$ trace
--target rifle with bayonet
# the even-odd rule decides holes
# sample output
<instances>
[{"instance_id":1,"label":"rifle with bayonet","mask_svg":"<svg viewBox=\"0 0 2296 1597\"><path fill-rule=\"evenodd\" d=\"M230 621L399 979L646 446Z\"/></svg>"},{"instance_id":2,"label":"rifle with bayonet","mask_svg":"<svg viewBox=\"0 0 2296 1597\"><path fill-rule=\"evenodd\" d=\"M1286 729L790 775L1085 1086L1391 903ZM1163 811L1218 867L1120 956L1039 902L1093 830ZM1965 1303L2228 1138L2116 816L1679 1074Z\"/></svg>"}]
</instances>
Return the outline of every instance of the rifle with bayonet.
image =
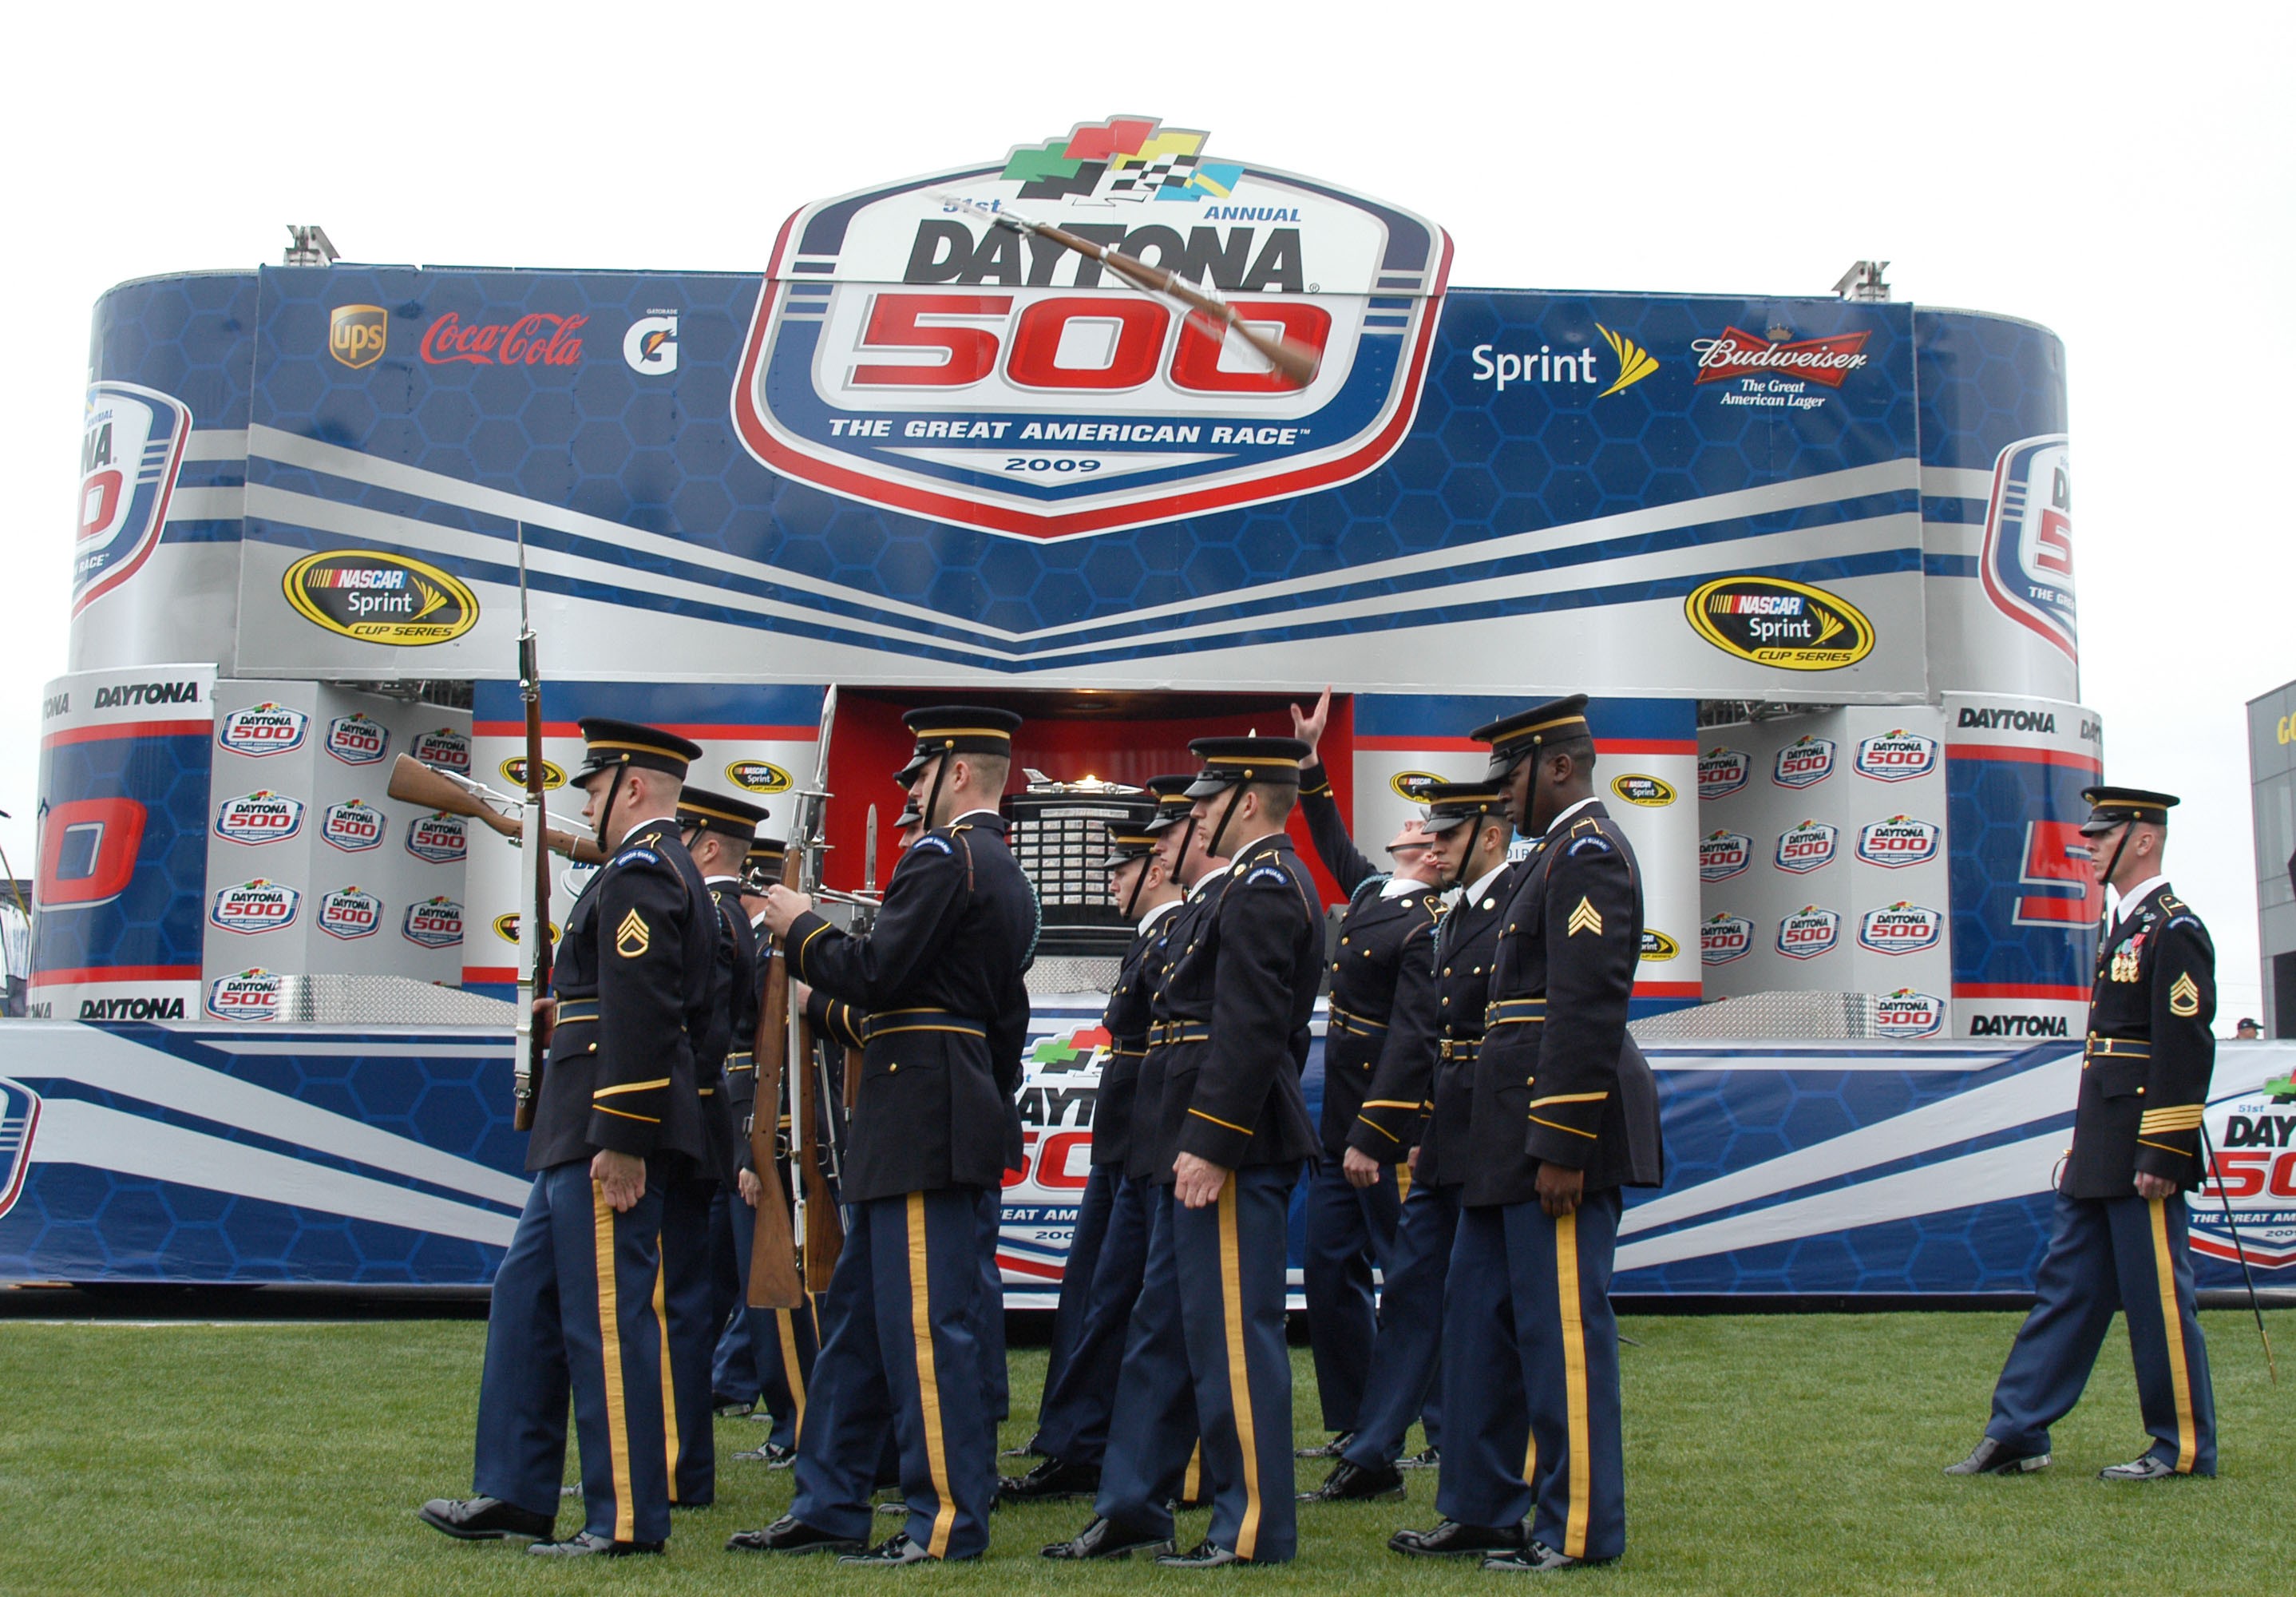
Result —
<instances>
[{"instance_id":1,"label":"rifle with bayonet","mask_svg":"<svg viewBox=\"0 0 2296 1597\"><path fill-rule=\"evenodd\" d=\"M844 1236L842 1214L829 1181L838 1161L833 1141L824 1146L824 1131L830 1129L825 1073L800 1006L792 1006L789 1026L794 1192L793 1220L802 1242L801 1264L808 1289L825 1291L841 1251ZM816 769L812 786L797 791L787 856L798 892L822 897L829 753L838 692L832 684L826 692L817 738Z\"/></svg>"},{"instance_id":2,"label":"rifle with bayonet","mask_svg":"<svg viewBox=\"0 0 2296 1597\"><path fill-rule=\"evenodd\" d=\"M802 1306L806 1296L795 1247L791 1210L782 1185L780 1160L786 1150L778 1132L783 1092L783 1050L791 998L785 959L768 945L760 949L767 966L759 1017L752 1044L756 1083L749 1132L753 1166L760 1189L754 1214L750 1268L744 1296L749 1307L791 1309ZM783 884L794 885L793 861L785 853Z\"/></svg>"},{"instance_id":3,"label":"rifle with bayonet","mask_svg":"<svg viewBox=\"0 0 2296 1597\"><path fill-rule=\"evenodd\" d=\"M518 925L518 984L514 1026L513 1127L521 1131L531 1130L548 1050L548 1033L535 1025L534 1005L549 993L553 959L553 930L550 919L551 894L540 684L537 642L528 609L522 523L518 541L521 621L517 655L519 683L525 720L524 796L521 821L521 910Z\"/></svg>"},{"instance_id":4,"label":"rifle with bayonet","mask_svg":"<svg viewBox=\"0 0 2296 1597\"><path fill-rule=\"evenodd\" d=\"M502 794L464 776L430 766L402 753L397 756L386 789L389 798L431 811L475 819L512 841L523 838L525 799ZM592 838L544 827L543 835L546 849L584 865L602 865L607 857ZM541 763L537 758L529 768L529 784Z\"/></svg>"}]
</instances>

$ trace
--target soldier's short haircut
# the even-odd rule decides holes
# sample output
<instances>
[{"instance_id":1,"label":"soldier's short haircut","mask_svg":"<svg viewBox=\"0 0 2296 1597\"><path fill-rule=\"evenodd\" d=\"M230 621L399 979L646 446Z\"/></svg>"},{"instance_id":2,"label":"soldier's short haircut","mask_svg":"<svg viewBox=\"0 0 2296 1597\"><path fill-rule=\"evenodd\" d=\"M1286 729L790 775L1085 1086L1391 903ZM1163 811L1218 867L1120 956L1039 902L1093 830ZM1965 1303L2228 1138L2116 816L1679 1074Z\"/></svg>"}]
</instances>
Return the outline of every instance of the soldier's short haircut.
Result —
<instances>
[{"instance_id":1,"label":"soldier's short haircut","mask_svg":"<svg viewBox=\"0 0 2296 1597\"><path fill-rule=\"evenodd\" d=\"M952 759L964 762L977 775L979 789L993 795L1001 794L1010 778L1012 761L1011 756L975 752L959 751Z\"/></svg>"},{"instance_id":2,"label":"soldier's short haircut","mask_svg":"<svg viewBox=\"0 0 2296 1597\"><path fill-rule=\"evenodd\" d=\"M1538 752L1538 757L1543 760L1560 753L1570 758L1575 770L1588 771L1594 770L1596 761L1596 749L1594 741L1587 737L1546 744Z\"/></svg>"},{"instance_id":3,"label":"soldier's short haircut","mask_svg":"<svg viewBox=\"0 0 2296 1597\"><path fill-rule=\"evenodd\" d=\"M1296 783L1253 783L1249 785L1248 790L1259 795L1260 812L1269 820L1279 823L1287 821L1296 804L1300 790Z\"/></svg>"}]
</instances>

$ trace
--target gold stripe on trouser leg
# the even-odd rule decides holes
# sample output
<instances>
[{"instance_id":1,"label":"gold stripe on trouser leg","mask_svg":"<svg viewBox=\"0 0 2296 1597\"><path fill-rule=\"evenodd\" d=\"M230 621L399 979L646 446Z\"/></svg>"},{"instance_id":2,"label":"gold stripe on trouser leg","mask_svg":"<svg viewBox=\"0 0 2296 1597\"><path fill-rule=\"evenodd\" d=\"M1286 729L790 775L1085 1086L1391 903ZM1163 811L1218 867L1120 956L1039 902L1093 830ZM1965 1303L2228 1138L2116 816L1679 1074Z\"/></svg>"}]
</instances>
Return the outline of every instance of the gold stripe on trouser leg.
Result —
<instances>
[{"instance_id":1,"label":"gold stripe on trouser leg","mask_svg":"<svg viewBox=\"0 0 2296 1597\"><path fill-rule=\"evenodd\" d=\"M1234 1552L1246 1561L1254 1556L1262 1509L1259 1476L1254 1416L1250 1389L1241 1296L1237 1177L1230 1172L1218 1198L1224 1326L1231 1385L1230 1398L1241 1453L1246 1502Z\"/></svg>"},{"instance_id":2,"label":"gold stripe on trouser leg","mask_svg":"<svg viewBox=\"0 0 2296 1597\"><path fill-rule=\"evenodd\" d=\"M680 1455L680 1440L676 1413L675 1383L666 1306L666 1270L660 1267L661 1240L658 1233L657 1243L658 1265L652 1304L660 1336L660 1379L663 1412L668 1502L678 1502L676 1472Z\"/></svg>"},{"instance_id":3,"label":"gold stripe on trouser leg","mask_svg":"<svg viewBox=\"0 0 2296 1597\"><path fill-rule=\"evenodd\" d=\"M792 1316L794 1310L775 1310L777 1342L783 1362L785 1383L791 1394L793 1410L793 1439L800 1436L805 1416L806 1393Z\"/></svg>"},{"instance_id":4,"label":"gold stripe on trouser leg","mask_svg":"<svg viewBox=\"0 0 2296 1597\"><path fill-rule=\"evenodd\" d=\"M2165 1214L2165 1199L2148 1199L2161 1306L2177 1417L2178 1449L2176 1469L2178 1473L2191 1473L2196 1458L2197 1428L2193 1410L2191 1387L2174 1274L2174 1264Z\"/></svg>"},{"instance_id":5,"label":"gold stripe on trouser leg","mask_svg":"<svg viewBox=\"0 0 2296 1597\"><path fill-rule=\"evenodd\" d=\"M615 1541L631 1541L635 1537L630 1454L619 1334L615 1243L615 1212L604 1195L602 1182L593 1181L595 1292L599 1324L611 1479L616 1500Z\"/></svg>"},{"instance_id":6,"label":"gold stripe on trouser leg","mask_svg":"<svg viewBox=\"0 0 2296 1597\"><path fill-rule=\"evenodd\" d=\"M1559 1316L1562 1338L1568 1444L1566 1465L1570 1478L1570 1496L1562 1552L1573 1559L1585 1556L1591 1491L1587 1371L1577 1250L1577 1216L1575 1212L1556 1218L1554 1241L1557 1265Z\"/></svg>"},{"instance_id":7,"label":"gold stripe on trouser leg","mask_svg":"<svg viewBox=\"0 0 2296 1597\"><path fill-rule=\"evenodd\" d=\"M935 1559L945 1555L956 1509L950 1492L929 1304L927 1245L923 1193L917 1192L907 1195L906 1210L911 1307L917 1382L931 1481L939 1503L927 1550Z\"/></svg>"},{"instance_id":8,"label":"gold stripe on trouser leg","mask_svg":"<svg viewBox=\"0 0 2296 1597\"><path fill-rule=\"evenodd\" d=\"M1185 1472L1181 1497L1183 1502L1193 1503L1198 1500L1201 1490L1202 1445L1200 1438L1193 1446Z\"/></svg>"},{"instance_id":9,"label":"gold stripe on trouser leg","mask_svg":"<svg viewBox=\"0 0 2296 1597\"><path fill-rule=\"evenodd\" d=\"M1407 1199L1412 1184L1412 1172L1407 1157L1397 1162L1395 1167L1398 1197L1399 1200Z\"/></svg>"}]
</instances>

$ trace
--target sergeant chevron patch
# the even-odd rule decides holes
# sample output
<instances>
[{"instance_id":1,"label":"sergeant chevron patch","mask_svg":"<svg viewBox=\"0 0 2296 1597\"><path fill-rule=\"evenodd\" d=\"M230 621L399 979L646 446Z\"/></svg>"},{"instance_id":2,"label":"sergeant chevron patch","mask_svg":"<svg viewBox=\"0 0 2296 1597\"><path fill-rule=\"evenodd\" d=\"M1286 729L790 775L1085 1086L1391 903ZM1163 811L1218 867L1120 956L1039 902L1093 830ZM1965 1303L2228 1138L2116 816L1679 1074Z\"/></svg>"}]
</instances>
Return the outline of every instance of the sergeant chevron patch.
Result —
<instances>
[{"instance_id":1,"label":"sergeant chevron patch","mask_svg":"<svg viewBox=\"0 0 2296 1597\"><path fill-rule=\"evenodd\" d=\"M2191 1017L2197 1014L2200 1005L2200 994L2196 984L2188 972L2180 974L2170 988L2169 1007L2171 1013L2180 1017Z\"/></svg>"},{"instance_id":2,"label":"sergeant chevron patch","mask_svg":"<svg viewBox=\"0 0 2296 1597\"><path fill-rule=\"evenodd\" d=\"M616 930L615 945L617 951L624 957L635 959L644 954L650 947L651 936L650 928L636 909L633 908L625 916Z\"/></svg>"},{"instance_id":3,"label":"sergeant chevron patch","mask_svg":"<svg viewBox=\"0 0 2296 1597\"><path fill-rule=\"evenodd\" d=\"M1583 931L1590 931L1598 935L1603 932L1603 919L1587 897L1583 896L1578 904L1571 912L1568 919L1568 935L1575 935Z\"/></svg>"}]
</instances>

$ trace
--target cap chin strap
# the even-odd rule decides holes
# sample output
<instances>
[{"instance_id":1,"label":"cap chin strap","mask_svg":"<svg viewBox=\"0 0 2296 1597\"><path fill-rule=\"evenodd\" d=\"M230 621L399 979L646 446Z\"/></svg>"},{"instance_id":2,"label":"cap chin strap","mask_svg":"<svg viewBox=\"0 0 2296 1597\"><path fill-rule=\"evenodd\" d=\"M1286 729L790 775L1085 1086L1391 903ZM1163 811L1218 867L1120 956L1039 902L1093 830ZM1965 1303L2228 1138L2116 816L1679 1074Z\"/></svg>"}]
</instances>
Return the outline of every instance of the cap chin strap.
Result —
<instances>
[{"instance_id":1,"label":"cap chin strap","mask_svg":"<svg viewBox=\"0 0 2296 1597\"><path fill-rule=\"evenodd\" d=\"M611 812L622 782L626 777L628 767L626 761L611 768L612 774L608 793L602 807L594 836L600 850L610 852L619 844L610 830Z\"/></svg>"},{"instance_id":2,"label":"cap chin strap","mask_svg":"<svg viewBox=\"0 0 2296 1597\"><path fill-rule=\"evenodd\" d=\"M1247 770L1237 782L1206 847L1207 857L1220 858L1219 849L1229 824L1248 786L1250 772Z\"/></svg>"},{"instance_id":3,"label":"cap chin strap","mask_svg":"<svg viewBox=\"0 0 2296 1597\"><path fill-rule=\"evenodd\" d=\"M1197 821L1192 812L1186 822L1187 830L1184 833L1180 843L1173 853L1173 873L1177 880L1185 867L1197 827ZM1183 893L1190 891L1191 885L1183 883Z\"/></svg>"},{"instance_id":4,"label":"cap chin strap","mask_svg":"<svg viewBox=\"0 0 2296 1597\"><path fill-rule=\"evenodd\" d=\"M1442 884L1443 890L1464 889L1468 880L1468 874L1477 851L1480 837L1492 812L1485 809L1465 824L1469 827L1469 839L1456 873L1452 873L1449 880Z\"/></svg>"},{"instance_id":5,"label":"cap chin strap","mask_svg":"<svg viewBox=\"0 0 2296 1597\"><path fill-rule=\"evenodd\" d=\"M2124 822L2121 828L2121 836L2109 861L2103 885L2110 889L2119 863L2127 846L2133 830L2133 823ZM2109 901L2101 902L2100 936L2109 936L2112 927L2112 907Z\"/></svg>"},{"instance_id":6,"label":"cap chin strap","mask_svg":"<svg viewBox=\"0 0 2296 1597\"><path fill-rule=\"evenodd\" d=\"M934 777L926 804L921 814L924 830L931 831L939 824L934 819L947 771L954 757L953 741L945 742L944 747L935 762Z\"/></svg>"},{"instance_id":7,"label":"cap chin strap","mask_svg":"<svg viewBox=\"0 0 2296 1597\"><path fill-rule=\"evenodd\" d=\"M1144 890L1147 876L1152 866L1152 855L1140 856L1141 867L1121 911L1122 918L1128 922L1136 920L1137 900Z\"/></svg>"}]
</instances>

